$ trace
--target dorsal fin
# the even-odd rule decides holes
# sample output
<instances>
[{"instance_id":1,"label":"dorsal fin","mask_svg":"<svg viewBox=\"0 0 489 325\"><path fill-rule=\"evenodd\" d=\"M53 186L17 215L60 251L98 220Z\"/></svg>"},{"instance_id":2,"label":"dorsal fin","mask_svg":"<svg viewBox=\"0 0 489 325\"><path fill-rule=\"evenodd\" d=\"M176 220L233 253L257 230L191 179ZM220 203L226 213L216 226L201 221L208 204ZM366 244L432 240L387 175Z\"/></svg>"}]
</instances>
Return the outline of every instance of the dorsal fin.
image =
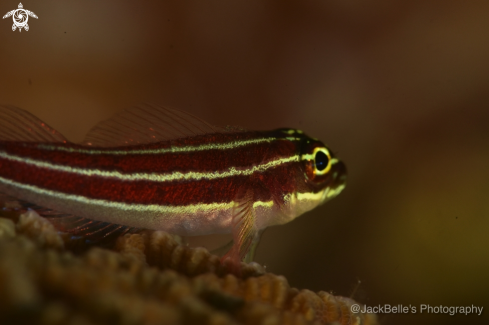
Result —
<instances>
[{"instance_id":1,"label":"dorsal fin","mask_svg":"<svg viewBox=\"0 0 489 325\"><path fill-rule=\"evenodd\" d=\"M0 141L16 141L39 142L66 142L67 140L58 132L28 112L19 108L11 106L0 106Z\"/></svg>"},{"instance_id":2,"label":"dorsal fin","mask_svg":"<svg viewBox=\"0 0 489 325\"><path fill-rule=\"evenodd\" d=\"M143 106L136 107L125 110L119 113L110 119L101 122L89 131L83 143L87 145L106 147L117 146L122 146L151 143L192 136L220 132L224 129L210 125L199 118L187 113L174 109L147 104Z\"/></svg>"}]
</instances>

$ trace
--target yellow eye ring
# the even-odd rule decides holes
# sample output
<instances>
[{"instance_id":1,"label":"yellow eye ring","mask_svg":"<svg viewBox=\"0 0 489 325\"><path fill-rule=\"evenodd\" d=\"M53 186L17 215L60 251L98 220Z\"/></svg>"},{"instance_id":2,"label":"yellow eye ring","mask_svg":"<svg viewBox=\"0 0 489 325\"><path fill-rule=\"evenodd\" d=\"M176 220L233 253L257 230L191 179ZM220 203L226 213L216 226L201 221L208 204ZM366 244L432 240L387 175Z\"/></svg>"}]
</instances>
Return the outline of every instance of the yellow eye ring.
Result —
<instances>
[{"instance_id":1,"label":"yellow eye ring","mask_svg":"<svg viewBox=\"0 0 489 325\"><path fill-rule=\"evenodd\" d=\"M317 175L323 175L329 172L331 168L332 162L331 156L329 152L326 148L322 147L317 147L319 148L315 148L312 155L314 159L315 173Z\"/></svg>"}]
</instances>

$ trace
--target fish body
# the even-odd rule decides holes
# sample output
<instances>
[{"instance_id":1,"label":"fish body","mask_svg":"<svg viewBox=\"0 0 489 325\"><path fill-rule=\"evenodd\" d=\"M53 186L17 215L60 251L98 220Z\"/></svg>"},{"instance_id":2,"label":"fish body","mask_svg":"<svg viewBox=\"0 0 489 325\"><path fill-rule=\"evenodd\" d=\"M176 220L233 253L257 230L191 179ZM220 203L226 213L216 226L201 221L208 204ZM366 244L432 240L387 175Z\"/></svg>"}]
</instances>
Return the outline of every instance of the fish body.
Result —
<instances>
[{"instance_id":1,"label":"fish body","mask_svg":"<svg viewBox=\"0 0 489 325\"><path fill-rule=\"evenodd\" d=\"M287 223L303 213L335 196L344 188L346 173L344 165L321 142L293 129L280 129L272 131L247 131L235 128L223 129L211 126L189 114L169 109L150 106L132 110L101 124L90 132L83 144L70 143L54 130L25 111L9 107L0 109L0 127L5 131L0 131L0 192L61 213L97 221L137 228L158 229L185 236L225 233L233 233L234 245L227 256L236 261L243 259L257 239L259 232L269 226Z\"/></svg>"}]
</instances>

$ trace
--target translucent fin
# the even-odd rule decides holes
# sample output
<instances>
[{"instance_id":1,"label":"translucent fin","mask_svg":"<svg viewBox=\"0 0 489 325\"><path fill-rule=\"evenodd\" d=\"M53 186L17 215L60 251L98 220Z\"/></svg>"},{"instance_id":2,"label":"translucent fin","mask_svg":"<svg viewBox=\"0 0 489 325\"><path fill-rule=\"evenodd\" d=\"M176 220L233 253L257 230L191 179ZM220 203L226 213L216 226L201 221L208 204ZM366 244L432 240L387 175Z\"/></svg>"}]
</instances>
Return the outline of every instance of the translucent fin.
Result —
<instances>
[{"instance_id":1,"label":"translucent fin","mask_svg":"<svg viewBox=\"0 0 489 325\"><path fill-rule=\"evenodd\" d=\"M8 106L0 106L0 141L16 141L39 142L66 142L67 140L58 132L28 112L19 108Z\"/></svg>"},{"instance_id":2,"label":"translucent fin","mask_svg":"<svg viewBox=\"0 0 489 325\"><path fill-rule=\"evenodd\" d=\"M40 215L52 222L55 227L61 231L69 233L75 236L81 236L91 243L97 243L117 237L126 233L132 233L139 232L141 229L133 227L99 221L71 215L62 214L58 214L54 211L50 210L41 210L35 209Z\"/></svg>"},{"instance_id":3,"label":"translucent fin","mask_svg":"<svg viewBox=\"0 0 489 325\"><path fill-rule=\"evenodd\" d=\"M126 233L134 233L139 232L143 229L133 227L98 221L63 213L24 201L16 199L4 194L0 193L0 202L7 203L11 206L13 202L17 205L12 208L7 207L3 210L19 210L18 205L23 210L30 209L34 210L41 216L47 219L60 231L68 233L72 235L84 237L86 241L95 244L108 241Z\"/></svg>"},{"instance_id":4,"label":"translucent fin","mask_svg":"<svg viewBox=\"0 0 489 325\"><path fill-rule=\"evenodd\" d=\"M257 231L255 236L254 236L249 249L243 260L245 263L249 263L253 262L256 251L262 235L265 230L266 229L262 229Z\"/></svg>"},{"instance_id":5,"label":"translucent fin","mask_svg":"<svg viewBox=\"0 0 489 325\"><path fill-rule=\"evenodd\" d=\"M146 104L146 105L125 110L108 120L101 122L88 133L83 143L87 145L106 147L121 146L151 143L180 138L211 133L222 132L222 128L212 126L199 118L187 113L173 109Z\"/></svg>"},{"instance_id":6,"label":"translucent fin","mask_svg":"<svg viewBox=\"0 0 489 325\"><path fill-rule=\"evenodd\" d=\"M247 189L244 194L237 197L233 213L233 227L232 231L234 244L227 254L224 255L221 260L224 264L229 259L232 264L234 271L239 274L239 267L240 263L247 255L258 234L258 230L256 229L255 222L256 217L253 207L253 197L254 193L251 189Z\"/></svg>"},{"instance_id":7,"label":"translucent fin","mask_svg":"<svg viewBox=\"0 0 489 325\"><path fill-rule=\"evenodd\" d=\"M223 128L226 132L234 132L232 133L245 132L249 130L240 126L230 125L228 125Z\"/></svg>"}]
</instances>

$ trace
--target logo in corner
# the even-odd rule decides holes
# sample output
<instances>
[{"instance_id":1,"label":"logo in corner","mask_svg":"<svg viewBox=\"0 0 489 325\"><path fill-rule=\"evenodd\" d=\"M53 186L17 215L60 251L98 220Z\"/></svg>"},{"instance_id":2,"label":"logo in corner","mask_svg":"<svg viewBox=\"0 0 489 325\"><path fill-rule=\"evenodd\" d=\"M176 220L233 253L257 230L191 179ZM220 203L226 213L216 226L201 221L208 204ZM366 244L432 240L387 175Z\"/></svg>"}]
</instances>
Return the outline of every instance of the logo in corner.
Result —
<instances>
[{"instance_id":1,"label":"logo in corner","mask_svg":"<svg viewBox=\"0 0 489 325\"><path fill-rule=\"evenodd\" d=\"M23 7L22 3L19 3L18 7L19 8L14 10L10 11L3 16L3 19L13 16L13 21L12 30L14 31L18 28L20 33L23 27L27 32L29 29L29 27L27 23L28 21L28 16L30 16L37 19L39 17L31 11L23 9Z\"/></svg>"}]
</instances>

